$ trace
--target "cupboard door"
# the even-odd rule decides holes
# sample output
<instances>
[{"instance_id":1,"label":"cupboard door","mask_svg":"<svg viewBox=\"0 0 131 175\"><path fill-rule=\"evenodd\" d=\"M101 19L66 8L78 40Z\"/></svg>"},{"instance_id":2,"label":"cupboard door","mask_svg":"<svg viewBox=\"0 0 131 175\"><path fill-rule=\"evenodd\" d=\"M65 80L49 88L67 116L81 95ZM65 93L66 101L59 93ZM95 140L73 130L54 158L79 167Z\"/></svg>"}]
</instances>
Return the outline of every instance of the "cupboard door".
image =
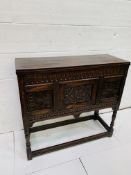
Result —
<instances>
[{"instance_id":1,"label":"cupboard door","mask_svg":"<svg viewBox=\"0 0 131 175\"><path fill-rule=\"evenodd\" d=\"M60 90L60 105L61 109L73 109L78 107L78 108L93 104L95 104L96 100L96 94L98 83L98 79L94 78L96 79L90 79L76 80L60 82L59 84Z\"/></svg>"},{"instance_id":2,"label":"cupboard door","mask_svg":"<svg viewBox=\"0 0 131 175\"><path fill-rule=\"evenodd\" d=\"M120 95L120 90L122 85L123 79L124 77L121 75L117 75L119 76L112 76L104 77L103 81L102 88L100 96L100 101L104 103L105 102L112 102L116 103L115 102L117 103L119 95Z\"/></svg>"},{"instance_id":3,"label":"cupboard door","mask_svg":"<svg viewBox=\"0 0 131 175\"><path fill-rule=\"evenodd\" d=\"M41 113L45 113L50 112L53 108L53 85L50 83L46 83L48 84L39 84L27 85L25 88L26 93L27 107L27 111L33 113L37 113L37 112Z\"/></svg>"}]
</instances>

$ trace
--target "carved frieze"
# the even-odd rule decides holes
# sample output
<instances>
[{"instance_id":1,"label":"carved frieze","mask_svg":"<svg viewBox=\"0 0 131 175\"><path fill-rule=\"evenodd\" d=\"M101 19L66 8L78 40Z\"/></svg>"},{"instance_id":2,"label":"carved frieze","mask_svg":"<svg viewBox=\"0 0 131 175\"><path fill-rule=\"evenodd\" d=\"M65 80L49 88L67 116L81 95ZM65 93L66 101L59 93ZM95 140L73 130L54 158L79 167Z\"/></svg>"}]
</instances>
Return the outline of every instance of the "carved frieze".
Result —
<instances>
[{"instance_id":1,"label":"carved frieze","mask_svg":"<svg viewBox=\"0 0 131 175\"><path fill-rule=\"evenodd\" d=\"M49 73L39 72L27 74L24 77L24 81L26 85L31 84L41 83L45 83L57 81L75 80L82 79L92 78L104 76L119 75L124 75L126 71L125 67L119 66L112 67L114 66L110 67L105 68L105 67L100 69L100 68L82 70L73 71L69 71L63 72L64 71L58 72L51 72Z\"/></svg>"},{"instance_id":2,"label":"carved frieze","mask_svg":"<svg viewBox=\"0 0 131 175\"><path fill-rule=\"evenodd\" d=\"M55 113L53 112L48 113L44 114L30 115L29 118L30 123L32 123L44 120L57 118L60 117L67 115L71 115L80 112L78 113L86 112L98 109L101 109L99 108L103 109L111 106L115 108L116 104L117 106L117 101L112 101L114 102L108 102L103 104L99 104L95 105L87 106L80 108L82 107L77 108L77 107L73 109L68 110L56 111Z\"/></svg>"}]
</instances>

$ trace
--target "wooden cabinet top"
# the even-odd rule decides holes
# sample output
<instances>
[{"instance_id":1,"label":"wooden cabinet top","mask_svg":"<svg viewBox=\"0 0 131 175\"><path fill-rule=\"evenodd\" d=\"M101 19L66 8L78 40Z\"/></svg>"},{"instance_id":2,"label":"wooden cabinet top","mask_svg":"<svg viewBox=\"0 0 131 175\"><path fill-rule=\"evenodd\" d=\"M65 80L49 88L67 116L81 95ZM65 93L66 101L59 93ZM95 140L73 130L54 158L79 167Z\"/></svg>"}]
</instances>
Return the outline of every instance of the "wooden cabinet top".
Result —
<instances>
[{"instance_id":1,"label":"wooden cabinet top","mask_svg":"<svg viewBox=\"0 0 131 175\"><path fill-rule=\"evenodd\" d=\"M104 54L102 55L93 55L75 56L64 56L60 57L60 56L55 57L51 57L35 58L16 58L15 60L16 68L17 72L21 71L34 70L46 69L55 68L60 68L77 67L84 66L95 65L112 64L130 64L129 61L124 60L110 55L106 55Z\"/></svg>"}]
</instances>

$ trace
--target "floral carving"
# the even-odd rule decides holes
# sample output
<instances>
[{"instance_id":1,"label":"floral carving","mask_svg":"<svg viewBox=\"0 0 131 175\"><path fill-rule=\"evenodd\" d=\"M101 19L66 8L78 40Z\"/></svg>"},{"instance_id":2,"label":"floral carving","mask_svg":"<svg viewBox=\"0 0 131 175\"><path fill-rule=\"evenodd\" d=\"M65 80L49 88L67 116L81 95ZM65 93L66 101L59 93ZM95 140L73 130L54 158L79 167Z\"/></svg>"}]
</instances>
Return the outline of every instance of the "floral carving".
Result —
<instances>
[{"instance_id":1,"label":"floral carving","mask_svg":"<svg viewBox=\"0 0 131 175\"><path fill-rule=\"evenodd\" d=\"M93 86L89 85L80 85L82 86L70 87L66 87L64 90L64 104L67 105L75 103L86 102L90 100L91 96L91 87Z\"/></svg>"},{"instance_id":2,"label":"floral carving","mask_svg":"<svg viewBox=\"0 0 131 175\"><path fill-rule=\"evenodd\" d=\"M32 93L28 93L27 97L28 103L28 111L30 112L38 110L47 109L51 108L52 106L52 93L49 91L46 91L42 92L38 92Z\"/></svg>"}]
</instances>

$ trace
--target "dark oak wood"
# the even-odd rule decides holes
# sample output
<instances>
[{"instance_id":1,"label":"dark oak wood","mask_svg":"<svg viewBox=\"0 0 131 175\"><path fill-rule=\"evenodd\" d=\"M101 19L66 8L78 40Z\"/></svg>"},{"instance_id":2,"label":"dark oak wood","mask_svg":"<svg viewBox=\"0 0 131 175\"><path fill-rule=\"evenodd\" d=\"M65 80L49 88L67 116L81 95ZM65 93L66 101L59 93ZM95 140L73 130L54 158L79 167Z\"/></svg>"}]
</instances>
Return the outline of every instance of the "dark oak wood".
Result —
<instances>
[{"instance_id":1,"label":"dark oak wood","mask_svg":"<svg viewBox=\"0 0 131 175\"><path fill-rule=\"evenodd\" d=\"M53 57L35 58L20 58L16 59L16 67L17 71L31 70L36 69L34 70L45 69L64 68L75 67L96 65L105 64L110 64L114 63L117 64L121 63L128 64L128 61L122 60L124 59L117 58L113 56L106 55L102 54L104 55L94 55L76 56L69 56L57 57Z\"/></svg>"},{"instance_id":2,"label":"dark oak wood","mask_svg":"<svg viewBox=\"0 0 131 175\"><path fill-rule=\"evenodd\" d=\"M71 146L107 136L112 136L113 132L114 123L116 118L117 111L119 108L120 103L125 83L128 70L130 63L127 61L108 55L90 55L86 56L76 56L44 58L16 58L16 71L18 79L23 121L26 141L27 154L28 160L31 160L34 156ZM30 133L62 126L79 122L85 121L90 119L94 120L98 120L107 131L96 135L76 140L46 148L40 150L32 151L30 141ZM42 126L34 127L32 125L36 122L62 117L69 115L73 115L74 119L58 122ZM112 108L113 112L112 119L109 127L105 122L99 115L99 110L106 108ZM94 116L80 117L80 113L94 111Z\"/></svg>"}]
</instances>

